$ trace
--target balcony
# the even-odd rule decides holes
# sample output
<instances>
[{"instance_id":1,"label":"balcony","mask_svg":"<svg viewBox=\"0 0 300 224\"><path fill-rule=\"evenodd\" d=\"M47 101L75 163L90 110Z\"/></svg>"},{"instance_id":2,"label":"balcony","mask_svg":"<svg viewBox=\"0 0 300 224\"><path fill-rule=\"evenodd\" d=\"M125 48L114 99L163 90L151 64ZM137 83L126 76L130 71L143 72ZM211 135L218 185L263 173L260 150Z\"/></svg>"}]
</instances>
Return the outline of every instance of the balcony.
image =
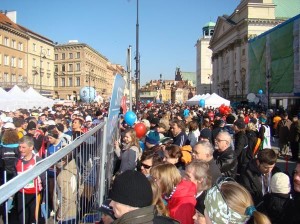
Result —
<instances>
[{"instance_id":1,"label":"balcony","mask_svg":"<svg viewBox=\"0 0 300 224\"><path fill-rule=\"evenodd\" d=\"M18 85L18 87L19 87L23 90L27 90L29 87L29 85L27 81L27 78L23 78L23 80L17 81L0 81L0 85L3 89L8 90L10 90L14 85Z\"/></svg>"}]
</instances>

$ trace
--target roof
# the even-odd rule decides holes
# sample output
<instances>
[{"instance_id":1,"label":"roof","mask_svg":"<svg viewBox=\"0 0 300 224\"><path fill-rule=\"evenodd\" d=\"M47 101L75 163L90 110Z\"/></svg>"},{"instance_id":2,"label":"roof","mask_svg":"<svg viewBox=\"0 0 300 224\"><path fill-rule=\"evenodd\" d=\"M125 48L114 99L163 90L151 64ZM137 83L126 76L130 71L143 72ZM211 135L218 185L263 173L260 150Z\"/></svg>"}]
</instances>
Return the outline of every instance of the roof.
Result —
<instances>
[{"instance_id":1,"label":"roof","mask_svg":"<svg viewBox=\"0 0 300 224\"><path fill-rule=\"evenodd\" d=\"M215 23L210 21L210 22L207 23L203 26L206 27L213 27L217 24Z\"/></svg>"},{"instance_id":2,"label":"roof","mask_svg":"<svg viewBox=\"0 0 300 224\"><path fill-rule=\"evenodd\" d=\"M22 32L24 32L24 31L19 25L15 23L6 16L5 14L1 13L0 14L0 23L7 26Z\"/></svg>"},{"instance_id":3,"label":"roof","mask_svg":"<svg viewBox=\"0 0 300 224\"><path fill-rule=\"evenodd\" d=\"M299 14L300 12L300 0L273 0L273 1L276 6L275 11L275 15L276 19L284 19L293 17Z\"/></svg>"},{"instance_id":4,"label":"roof","mask_svg":"<svg viewBox=\"0 0 300 224\"><path fill-rule=\"evenodd\" d=\"M188 80L193 82L193 85L196 85L196 73L194 72L185 72L181 71L182 79L183 80Z\"/></svg>"}]
</instances>

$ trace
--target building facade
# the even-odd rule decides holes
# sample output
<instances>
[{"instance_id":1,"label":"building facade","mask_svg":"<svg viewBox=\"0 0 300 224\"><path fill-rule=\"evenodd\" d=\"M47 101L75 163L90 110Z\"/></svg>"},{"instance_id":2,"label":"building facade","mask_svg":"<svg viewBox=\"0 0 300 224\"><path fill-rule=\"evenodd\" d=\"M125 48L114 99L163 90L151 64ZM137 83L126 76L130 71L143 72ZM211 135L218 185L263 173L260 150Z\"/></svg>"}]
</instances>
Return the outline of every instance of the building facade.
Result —
<instances>
[{"instance_id":1,"label":"building facade","mask_svg":"<svg viewBox=\"0 0 300 224\"><path fill-rule=\"evenodd\" d=\"M212 51L212 61L213 65L212 80L212 90L225 98L228 98L232 100L244 100L249 92L248 89L249 74L248 65L248 40L262 33L283 22L288 18L292 17L295 10L291 8L299 8L300 3L299 0L280 1L278 0L242 0L234 11L230 16L224 15L218 17L213 35L210 41L210 47Z\"/></svg>"},{"instance_id":2,"label":"building facade","mask_svg":"<svg viewBox=\"0 0 300 224\"><path fill-rule=\"evenodd\" d=\"M214 22L210 22L206 24L205 25L202 30L203 32L203 36L197 40L196 47L196 85L197 95L209 92L212 93L212 62L211 58L212 56L212 52L210 48L209 50L209 43L212 36L214 32L215 23Z\"/></svg>"},{"instance_id":3,"label":"building facade","mask_svg":"<svg viewBox=\"0 0 300 224\"><path fill-rule=\"evenodd\" d=\"M55 45L55 61L54 66L55 70L54 83L54 98L61 99L80 100L80 89L83 87L93 87L96 91L97 95L100 95L104 100L108 100L111 95L114 78L116 74L124 75L124 70L122 66L110 63L109 60L87 44L82 43L78 43L78 41L71 41L67 44Z\"/></svg>"},{"instance_id":4,"label":"building facade","mask_svg":"<svg viewBox=\"0 0 300 224\"><path fill-rule=\"evenodd\" d=\"M17 16L15 11L11 12L1 12L0 17L0 86L6 90L10 90L14 85L18 85L21 89L26 90L30 87L32 87L45 96L51 97L51 93L53 90L53 58L54 46L53 41L38 34L22 26L18 25L16 20Z\"/></svg>"}]
</instances>

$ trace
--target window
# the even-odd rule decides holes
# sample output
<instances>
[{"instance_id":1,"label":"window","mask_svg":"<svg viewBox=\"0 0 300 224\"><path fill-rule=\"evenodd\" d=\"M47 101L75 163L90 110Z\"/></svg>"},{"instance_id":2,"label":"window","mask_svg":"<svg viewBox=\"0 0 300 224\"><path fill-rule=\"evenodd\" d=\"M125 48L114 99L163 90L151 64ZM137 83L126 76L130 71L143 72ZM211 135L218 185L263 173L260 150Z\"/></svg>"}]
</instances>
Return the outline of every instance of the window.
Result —
<instances>
[{"instance_id":1,"label":"window","mask_svg":"<svg viewBox=\"0 0 300 224\"><path fill-rule=\"evenodd\" d=\"M55 54L55 60L58 60L58 54Z\"/></svg>"},{"instance_id":2,"label":"window","mask_svg":"<svg viewBox=\"0 0 300 224\"><path fill-rule=\"evenodd\" d=\"M16 67L16 58L15 57L11 57L11 65L12 67Z\"/></svg>"},{"instance_id":3,"label":"window","mask_svg":"<svg viewBox=\"0 0 300 224\"><path fill-rule=\"evenodd\" d=\"M77 52L76 54L76 58L79 59L80 57L80 52Z\"/></svg>"},{"instance_id":4,"label":"window","mask_svg":"<svg viewBox=\"0 0 300 224\"><path fill-rule=\"evenodd\" d=\"M58 87L58 78L56 78L55 77L54 82L55 87Z\"/></svg>"},{"instance_id":5,"label":"window","mask_svg":"<svg viewBox=\"0 0 300 224\"><path fill-rule=\"evenodd\" d=\"M245 49L242 49L242 56L245 56Z\"/></svg>"},{"instance_id":6,"label":"window","mask_svg":"<svg viewBox=\"0 0 300 224\"><path fill-rule=\"evenodd\" d=\"M18 50L23 51L23 43L19 42L18 45Z\"/></svg>"},{"instance_id":7,"label":"window","mask_svg":"<svg viewBox=\"0 0 300 224\"><path fill-rule=\"evenodd\" d=\"M33 57L33 67L36 67L37 66L36 61L35 57L34 59Z\"/></svg>"},{"instance_id":8,"label":"window","mask_svg":"<svg viewBox=\"0 0 300 224\"><path fill-rule=\"evenodd\" d=\"M55 65L55 72L58 72L58 65Z\"/></svg>"},{"instance_id":9,"label":"window","mask_svg":"<svg viewBox=\"0 0 300 224\"><path fill-rule=\"evenodd\" d=\"M51 52L50 49L47 49L47 54L49 57Z\"/></svg>"},{"instance_id":10,"label":"window","mask_svg":"<svg viewBox=\"0 0 300 224\"><path fill-rule=\"evenodd\" d=\"M4 45L9 47L9 38L5 37L4 40Z\"/></svg>"},{"instance_id":11,"label":"window","mask_svg":"<svg viewBox=\"0 0 300 224\"><path fill-rule=\"evenodd\" d=\"M9 56L8 55L4 55L4 65L9 66Z\"/></svg>"},{"instance_id":12,"label":"window","mask_svg":"<svg viewBox=\"0 0 300 224\"><path fill-rule=\"evenodd\" d=\"M65 85L65 78L61 78L61 86L64 87Z\"/></svg>"},{"instance_id":13,"label":"window","mask_svg":"<svg viewBox=\"0 0 300 224\"><path fill-rule=\"evenodd\" d=\"M65 64L62 64L62 71L65 72Z\"/></svg>"},{"instance_id":14,"label":"window","mask_svg":"<svg viewBox=\"0 0 300 224\"><path fill-rule=\"evenodd\" d=\"M80 86L80 77L76 77L76 86Z\"/></svg>"},{"instance_id":15,"label":"window","mask_svg":"<svg viewBox=\"0 0 300 224\"><path fill-rule=\"evenodd\" d=\"M80 71L80 63L76 63L76 71Z\"/></svg>"},{"instance_id":16,"label":"window","mask_svg":"<svg viewBox=\"0 0 300 224\"><path fill-rule=\"evenodd\" d=\"M69 53L69 59L73 59L73 53Z\"/></svg>"},{"instance_id":17,"label":"window","mask_svg":"<svg viewBox=\"0 0 300 224\"><path fill-rule=\"evenodd\" d=\"M73 82L72 84L73 80L72 77L69 77L69 87L72 87L73 86Z\"/></svg>"},{"instance_id":18,"label":"window","mask_svg":"<svg viewBox=\"0 0 300 224\"><path fill-rule=\"evenodd\" d=\"M23 60L24 59L20 58L18 60L18 68L23 68Z\"/></svg>"},{"instance_id":19,"label":"window","mask_svg":"<svg viewBox=\"0 0 300 224\"><path fill-rule=\"evenodd\" d=\"M50 62L47 62L47 70L50 70Z\"/></svg>"},{"instance_id":20,"label":"window","mask_svg":"<svg viewBox=\"0 0 300 224\"><path fill-rule=\"evenodd\" d=\"M33 43L33 51L36 51L36 45L37 44Z\"/></svg>"},{"instance_id":21,"label":"window","mask_svg":"<svg viewBox=\"0 0 300 224\"><path fill-rule=\"evenodd\" d=\"M16 82L16 75L14 74L12 74L12 82Z\"/></svg>"},{"instance_id":22,"label":"window","mask_svg":"<svg viewBox=\"0 0 300 224\"><path fill-rule=\"evenodd\" d=\"M69 64L69 66L68 71L71 72L73 71L73 64Z\"/></svg>"},{"instance_id":23,"label":"window","mask_svg":"<svg viewBox=\"0 0 300 224\"><path fill-rule=\"evenodd\" d=\"M9 77L8 73L4 73L4 74L3 78L4 82L9 82Z\"/></svg>"},{"instance_id":24,"label":"window","mask_svg":"<svg viewBox=\"0 0 300 224\"><path fill-rule=\"evenodd\" d=\"M62 53L62 60L66 59L65 58L65 53Z\"/></svg>"},{"instance_id":25,"label":"window","mask_svg":"<svg viewBox=\"0 0 300 224\"><path fill-rule=\"evenodd\" d=\"M16 41L14 40L12 40L12 48L16 48Z\"/></svg>"},{"instance_id":26,"label":"window","mask_svg":"<svg viewBox=\"0 0 300 224\"><path fill-rule=\"evenodd\" d=\"M19 75L18 77L18 81L19 83L23 81L23 79L22 75Z\"/></svg>"}]
</instances>

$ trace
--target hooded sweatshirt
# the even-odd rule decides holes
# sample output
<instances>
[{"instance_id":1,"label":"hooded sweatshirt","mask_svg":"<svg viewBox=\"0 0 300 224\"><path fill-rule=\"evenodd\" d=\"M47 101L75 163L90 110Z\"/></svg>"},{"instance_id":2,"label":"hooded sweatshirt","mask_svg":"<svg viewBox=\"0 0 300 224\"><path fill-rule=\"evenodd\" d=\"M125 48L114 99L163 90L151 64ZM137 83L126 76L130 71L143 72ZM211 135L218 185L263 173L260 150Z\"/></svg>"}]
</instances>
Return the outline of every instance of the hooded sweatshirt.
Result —
<instances>
[{"instance_id":1,"label":"hooded sweatshirt","mask_svg":"<svg viewBox=\"0 0 300 224\"><path fill-rule=\"evenodd\" d=\"M193 223L193 217L195 213L196 197L195 199L196 193L196 186L193 182L189 181L183 179L177 186L175 191L171 198L167 201L168 203L168 208L170 213L170 217L176 220L177 220L182 224L188 224Z\"/></svg>"}]
</instances>

